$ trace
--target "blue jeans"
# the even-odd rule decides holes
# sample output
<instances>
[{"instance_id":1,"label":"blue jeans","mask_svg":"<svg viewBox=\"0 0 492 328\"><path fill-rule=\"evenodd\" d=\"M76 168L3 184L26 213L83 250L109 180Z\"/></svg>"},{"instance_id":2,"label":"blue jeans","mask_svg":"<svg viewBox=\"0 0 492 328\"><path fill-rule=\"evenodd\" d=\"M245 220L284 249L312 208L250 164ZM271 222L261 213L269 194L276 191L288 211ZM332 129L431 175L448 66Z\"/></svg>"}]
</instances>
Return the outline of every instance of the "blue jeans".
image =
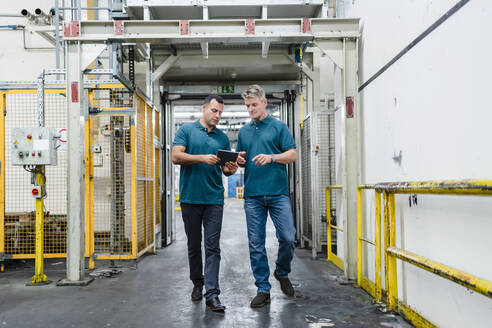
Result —
<instances>
[{"instance_id":1,"label":"blue jeans","mask_svg":"<svg viewBox=\"0 0 492 328\"><path fill-rule=\"evenodd\" d=\"M205 285L206 294L204 295L207 300L220 295L219 282L219 269L221 256L220 243L220 238L223 214L223 205L207 205L187 204L181 203L183 221L187 238L188 256L190 271L190 278L195 286L201 286ZM203 224L205 253L205 269L203 275L202 252L202 226Z\"/></svg>"},{"instance_id":2,"label":"blue jeans","mask_svg":"<svg viewBox=\"0 0 492 328\"><path fill-rule=\"evenodd\" d=\"M291 270L291 262L293 257L295 246L295 229L289 196L283 195L267 196L245 197L244 207L246 215L249 245L250 259L255 282L259 292L269 293L271 286L268 280L270 273L267 255L265 247L267 214L270 213L270 216L276 229L276 235L279 245L275 271L280 278L286 278Z\"/></svg>"}]
</instances>

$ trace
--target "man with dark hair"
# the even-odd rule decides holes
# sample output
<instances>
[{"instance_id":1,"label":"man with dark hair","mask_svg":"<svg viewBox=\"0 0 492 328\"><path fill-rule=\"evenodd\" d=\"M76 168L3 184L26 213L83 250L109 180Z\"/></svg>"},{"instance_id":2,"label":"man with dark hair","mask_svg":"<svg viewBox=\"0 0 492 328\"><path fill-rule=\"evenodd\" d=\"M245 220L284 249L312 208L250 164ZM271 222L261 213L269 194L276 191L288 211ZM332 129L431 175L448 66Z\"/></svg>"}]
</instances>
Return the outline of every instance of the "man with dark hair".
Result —
<instances>
[{"instance_id":1,"label":"man with dark hair","mask_svg":"<svg viewBox=\"0 0 492 328\"><path fill-rule=\"evenodd\" d=\"M202 117L197 121L183 125L177 132L174 139L172 153L172 162L180 166L180 201L187 240L190 277L194 285L191 297L194 302L202 299L202 289L205 284L206 306L213 311L224 311L225 307L221 303L218 297L220 293L218 277L220 260L220 237L223 213L224 195L224 188L222 182L222 172L227 176L234 174L239 166L233 162L228 162L222 167L218 166L219 158L215 155L219 149L230 150L230 145L228 137L216 127L221 117L224 107L224 100L219 95L208 95L202 107ZM202 238L202 224L204 232L205 262L205 270L203 271L201 244Z\"/></svg>"}]
</instances>

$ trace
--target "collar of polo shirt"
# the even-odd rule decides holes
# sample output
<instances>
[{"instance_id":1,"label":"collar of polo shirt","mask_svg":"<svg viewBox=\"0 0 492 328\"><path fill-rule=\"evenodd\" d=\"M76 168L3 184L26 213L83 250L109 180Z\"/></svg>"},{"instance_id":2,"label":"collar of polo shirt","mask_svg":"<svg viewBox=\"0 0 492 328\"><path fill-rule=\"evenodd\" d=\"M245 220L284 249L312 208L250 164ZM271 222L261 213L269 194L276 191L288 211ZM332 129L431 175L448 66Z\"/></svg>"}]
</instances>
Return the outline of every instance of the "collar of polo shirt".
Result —
<instances>
[{"instance_id":1,"label":"collar of polo shirt","mask_svg":"<svg viewBox=\"0 0 492 328\"><path fill-rule=\"evenodd\" d=\"M273 119L271 115L268 114L264 119L256 122L253 119L250 124L253 125L256 123L256 124L263 123L261 124L266 124L271 123L269 122Z\"/></svg>"},{"instance_id":2,"label":"collar of polo shirt","mask_svg":"<svg viewBox=\"0 0 492 328\"><path fill-rule=\"evenodd\" d=\"M215 127L209 132L208 131L208 129L201 124L200 121L201 120L197 120L196 122L195 120L195 126L201 130L206 131L204 132L211 133L215 133L216 135L216 131L217 127Z\"/></svg>"}]
</instances>

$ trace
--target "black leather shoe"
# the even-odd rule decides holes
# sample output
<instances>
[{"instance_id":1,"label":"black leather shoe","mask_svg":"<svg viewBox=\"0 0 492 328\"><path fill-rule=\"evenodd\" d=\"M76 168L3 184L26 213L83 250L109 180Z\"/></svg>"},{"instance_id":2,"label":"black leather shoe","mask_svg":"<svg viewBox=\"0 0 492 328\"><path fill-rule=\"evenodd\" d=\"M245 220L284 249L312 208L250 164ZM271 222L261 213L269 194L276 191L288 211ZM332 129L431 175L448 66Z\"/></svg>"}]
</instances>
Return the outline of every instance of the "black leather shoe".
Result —
<instances>
[{"instance_id":1,"label":"black leather shoe","mask_svg":"<svg viewBox=\"0 0 492 328\"><path fill-rule=\"evenodd\" d=\"M214 297L206 301L206 307L213 311L220 312L224 311L227 308L223 305L222 305L218 297Z\"/></svg>"},{"instance_id":2,"label":"black leather shoe","mask_svg":"<svg viewBox=\"0 0 492 328\"><path fill-rule=\"evenodd\" d=\"M293 297L295 294L294 288L293 287L289 279L290 278L280 278L275 271L274 274L275 279L276 279L280 282L280 286L282 291L286 296Z\"/></svg>"},{"instance_id":3,"label":"black leather shoe","mask_svg":"<svg viewBox=\"0 0 492 328\"><path fill-rule=\"evenodd\" d=\"M251 302L250 305L252 308L259 308L265 306L265 305L270 303L270 293L258 292Z\"/></svg>"},{"instance_id":4,"label":"black leather shoe","mask_svg":"<svg viewBox=\"0 0 492 328\"><path fill-rule=\"evenodd\" d=\"M194 301L198 301L202 299L202 292L203 286L201 285L195 285L192 291L191 295L191 299Z\"/></svg>"}]
</instances>

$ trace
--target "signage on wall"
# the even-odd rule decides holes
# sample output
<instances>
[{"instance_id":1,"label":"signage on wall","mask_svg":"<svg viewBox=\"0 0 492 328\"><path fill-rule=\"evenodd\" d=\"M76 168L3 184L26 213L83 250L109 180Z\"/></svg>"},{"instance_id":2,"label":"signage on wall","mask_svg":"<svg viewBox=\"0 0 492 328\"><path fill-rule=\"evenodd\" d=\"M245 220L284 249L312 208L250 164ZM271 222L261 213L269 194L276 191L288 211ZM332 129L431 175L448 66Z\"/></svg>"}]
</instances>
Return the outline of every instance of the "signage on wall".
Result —
<instances>
[{"instance_id":1,"label":"signage on wall","mask_svg":"<svg viewBox=\"0 0 492 328\"><path fill-rule=\"evenodd\" d=\"M217 92L219 94L234 94L235 90L235 86L233 85L220 85L219 87L218 85Z\"/></svg>"}]
</instances>

